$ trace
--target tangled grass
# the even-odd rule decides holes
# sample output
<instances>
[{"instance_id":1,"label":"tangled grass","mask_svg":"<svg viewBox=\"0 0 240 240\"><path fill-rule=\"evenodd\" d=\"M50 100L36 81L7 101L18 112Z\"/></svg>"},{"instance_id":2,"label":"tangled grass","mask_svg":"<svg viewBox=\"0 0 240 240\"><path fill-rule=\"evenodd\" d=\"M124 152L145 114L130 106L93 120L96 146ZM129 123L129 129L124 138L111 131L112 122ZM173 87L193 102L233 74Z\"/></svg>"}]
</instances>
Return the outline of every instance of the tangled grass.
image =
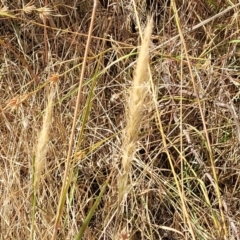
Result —
<instances>
[{"instance_id":1,"label":"tangled grass","mask_svg":"<svg viewBox=\"0 0 240 240\"><path fill-rule=\"evenodd\" d=\"M118 240L157 239L240 240L240 195L239 182L240 158L239 51L239 17L240 5L236 0L208 1L204 0L196 1L165 0L127 1L74 1L70 4L66 1L24 2L12 1L1 1L0 16L0 44L2 56L0 60L0 138L0 181L0 239L114 239Z\"/></svg>"}]
</instances>

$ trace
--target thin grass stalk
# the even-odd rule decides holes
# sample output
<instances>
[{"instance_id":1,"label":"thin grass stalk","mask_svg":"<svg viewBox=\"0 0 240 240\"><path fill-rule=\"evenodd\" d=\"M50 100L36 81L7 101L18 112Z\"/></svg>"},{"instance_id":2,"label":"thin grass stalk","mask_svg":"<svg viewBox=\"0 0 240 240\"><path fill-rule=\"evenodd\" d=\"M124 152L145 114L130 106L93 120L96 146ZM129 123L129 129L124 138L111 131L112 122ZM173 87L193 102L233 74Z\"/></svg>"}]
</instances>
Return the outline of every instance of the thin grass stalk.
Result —
<instances>
[{"instance_id":1,"label":"thin grass stalk","mask_svg":"<svg viewBox=\"0 0 240 240\"><path fill-rule=\"evenodd\" d=\"M197 99L199 109L202 120L203 128L205 133L205 137L207 142L209 155L211 166L215 183L215 190L217 195L220 212L221 216L221 220L223 227L224 232L224 236L227 238L228 236L226 224L226 221L223 210L223 205L221 197L220 189L219 188L217 174L215 165L213 157L212 149L210 141L206 124L201 104L199 96L193 74L192 69L191 63L188 54L188 52L183 34L181 29L179 15L178 17L178 12L176 6L176 4L174 0L172 0L171 3L175 17L175 19L179 33L181 41L183 45L185 54L187 61L188 66L191 79L193 86L194 92ZM220 235L222 231L222 229L218 229L219 233Z\"/></svg>"},{"instance_id":2,"label":"thin grass stalk","mask_svg":"<svg viewBox=\"0 0 240 240\"><path fill-rule=\"evenodd\" d=\"M88 227L90 221L96 210L98 206L101 201L102 197L106 190L106 188L111 178L112 172L111 172L103 186L99 195L96 199L93 205L88 213L87 217L84 220L82 225L79 230L79 231L74 239L75 240L81 240L85 232L87 227Z\"/></svg>"},{"instance_id":3,"label":"thin grass stalk","mask_svg":"<svg viewBox=\"0 0 240 240\"><path fill-rule=\"evenodd\" d=\"M168 146L165 134L164 135L164 130L163 125L161 119L161 114L158 109L158 105L157 100L155 97L154 100L155 106L157 118L159 126L159 130L161 134L162 140L163 145L169 162L171 169L171 170L173 174L174 180L176 184L178 191L182 204L183 212L187 218L187 221L189 226L192 239L196 239L193 231L190 219L188 215L186 205L185 200L183 197L182 191L179 182L177 175L174 168L174 164L171 158L171 156L169 152ZM181 154L181 152L178 153Z\"/></svg>"},{"instance_id":4,"label":"thin grass stalk","mask_svg":"<svg viewBox=\"0 0 240 240\"><path fill-rule=\"evenodd\" d=\"M48 61L48 40L47 29L46 25L47 27L47 16L45 15L43 16L44 32L44 41L45 55L44 53L45 57L44 55L45 59L44 60L47 67ZM46 8L48 5L48 0L45 0L44 5Z\"/></svg>"},{"instance_id":5,"label":"thin grass stalk","mask_svg":"<svg viewBox=\"0 0 240 240\"><path fill-rule=\"evenodd\" d=\"M138 15L138 13L136 5L135 0L133 0L132 3L133 3L134 11L136 19L137 25L139 30L139 34L142 41L143 39L143 35L141 26L140 21Z\"/></svg>"},{"instance_id":6,"label":"thin grass stalk","mask_svg":"<svg viewBox=\"0 0 240 240\"><path fill-rule=\"evenodd\" d=\"M181 58L181 71L180 75L181 80L180 87L181 85L180 92L180 108L179 119L180 141L180 149L181 167L181 186L182 190L181 191L184 199L185 199L184 184L184 169L185 163L183 153L184 155L183 146L183 96L182 92L183 88L183 58ZM184 225L186 225L186 219L184 216L183 221L184 219ZM181 46L181 48L181 53L183 50Z\"/></svg>"},{"instance_id":7,"label":"thin grass stalk","mask_svg":"<svg viewBox=\"0 0 240 240\"><path fill-rule=\"evenodd\" d=\"M204 26L214 20L220 17L221 17L228 12L237 7L240 5L240 3L238 3L234 5L229 7L209 18L195 25L189 29L184 32L184 34L186 34L190 33L203 26ZM177 35L164 42L163 43L158 45L154 50L154 51L162 48L166 45L173 41L178 39L180 36L180 34L177 34Z\"/></svg>"},{"instance_id":8,"label":"thin grass stalk","mask_svg":"<svg viewBox=\"0 0 240 240\"><path fill-rule=\"evenodd\" d=\"M91 112L91 109L94 97L94 92L96 85L98 77L97 77L99 72L100 62L101 61L99 60L96 68L95 73L92 80L91 87L91 88L88 95L87 102L86 101L84 112L82 116L81 122L82 126L79 133L78 138L77 144L75 150L75 152L81 152L80 148L83 137L84 131L85 130L88 119ZM74 175L74 179L71 184L71 193L69 201L69 205L71 205L73 198L75 190L76 182L78 178L78 169L76 169ZM73 159L73 163L76 163L78 154L74 154ZM65 221L68 221L68 218L65 218ZM100 56L100 60L102 58L102 56ZM69 178L72 179L72 177Z\"/></svg>"},{"instance_id":9,"label":"thin grass stalk","mask_svg":"<svg viewBox=\"0 0 240 240\"><path fill-rule=\"evenodd\" d=\"M65 164L65 168L62 186L59 202L57 211L56 218L53 231L52 240L56 239L57 233L59 227L60 221L62 215L68 189L70 181L69 176L73 174L71 172L70 174L71 160L72 150L74 139L76 125L79 107L80 107L80 102L82 87L83 85L84 75L87 59L92 34L93 26L95 18L97 6L97 0L94 0L92 15L89 30L85 51L81 73L79 83L78 94L75 109L73 122L72 126L71 135L69 141L69 145L67 157Z\"/></svg>"},{"instance_id":10,"label":"thin grass stalk","mask_svg":"<svg viewBox=\"0 0 240 240\"><path fill-rule=\"evenodd\" d=\"M126 126L122 136L123 140L122 147L122 175L118 178L119 198L119 204L122 202L123 198L127 193L129 189L128 180L131 170L132 161L136 150L137 142L139 139L139 132L141 125L143 116L142 111L145 104L148 89L147 84L149 84L148 80L149 76L148 74L149 52L149 48L152 29L152 20L150 20L147 25L145 32L143 41L140 50L132 86L130 93L128 104L126 108Z\"/></svg>"}]
</instances>

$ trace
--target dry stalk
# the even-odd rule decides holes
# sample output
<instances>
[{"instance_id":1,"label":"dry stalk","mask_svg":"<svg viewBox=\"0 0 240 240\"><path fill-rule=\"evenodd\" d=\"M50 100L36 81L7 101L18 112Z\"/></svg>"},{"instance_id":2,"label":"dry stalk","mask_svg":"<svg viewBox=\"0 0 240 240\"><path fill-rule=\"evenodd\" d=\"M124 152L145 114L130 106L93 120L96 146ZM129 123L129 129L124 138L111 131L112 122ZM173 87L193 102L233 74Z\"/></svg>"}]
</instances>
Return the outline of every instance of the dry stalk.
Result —
<instances>
[{"instance_id":1,"label":"dry stalk","mask_svg":"<svg viewBox=\"0 0 240 240\"><path fill-rule=\"evenodd\" d=\"M146 28L143 40L138 57L135 75L133 81L132 87L130 93L128 104L126 108L126 126L122 137L123 141L122 146L122 175L118 178L119 198L119 203L122 201L123 197L127 194L129 186L128 185L128 177L131 172L131 167L137 144L139 137L139 129L140 129L143 116L143 107L145 104L147 92L148 86L147 88L148 80L148 73L149 51L149 47L152 29L152 20L150 20Z\"/></svg>"},{"instance_id":2,"label":"dry stalk","mask_svg":"<svg viewBox=\"0 0 240 240\"><path fill-rule=\"evenodd\" d=\"M58 205L54 227L53 234L51 239L54 240L57 236L57 232L59 228L60 222L62 215L66 198L67 191L69 186L68 182L70 178L71 174L71 158L74 141L75 132L78 114L80 106L80 102L82 89L84 78L85 69L87 62L87 58L91 40L92 36L92 32L96 13L98 0L94 0L93 3L93 8L91 20L89 28L88 36L85 51L84 57L82 65L81 73L79 81L78 90L78 94L75 107L74 116L73 122L72 125L71 135L69 139L69 145L67 157L65 164L65 168L60 197Z\"/></svg>"}]
</instances>

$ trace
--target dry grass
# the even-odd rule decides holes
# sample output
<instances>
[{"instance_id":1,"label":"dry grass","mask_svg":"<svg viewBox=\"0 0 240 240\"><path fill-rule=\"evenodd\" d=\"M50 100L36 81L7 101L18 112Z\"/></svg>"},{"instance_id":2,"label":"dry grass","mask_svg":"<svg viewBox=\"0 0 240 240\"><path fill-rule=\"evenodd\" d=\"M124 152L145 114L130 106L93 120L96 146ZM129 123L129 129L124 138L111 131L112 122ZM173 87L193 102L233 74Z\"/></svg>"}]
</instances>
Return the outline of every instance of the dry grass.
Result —
<instances>
[{"instance_id":1,"label":"dry grass","mask_svg":"<svg viewBox=\"0 0 240 240\"><path fill-rule=\"evenodd\" d=\"M239 17L240 5L237 0L163 1L158 0L144 1L112 1L108 7L105 0L99 1L95 18L91 18L93 11L93 1L54 2L48 1L24 5L18 1L2 1L0 9L1 24L0 29L0 80L0 137L0 194L0 239L107 239L126 240L149 239L176 240L180 239L217 240L240 239L240 215L238 210L240 205L239 172L240 168L239 77ZM147 26L148 34L144 34L149 14L153 15L153 27ZM93 31L88 31L92 20Z\"/></svg>"}]
</instances>

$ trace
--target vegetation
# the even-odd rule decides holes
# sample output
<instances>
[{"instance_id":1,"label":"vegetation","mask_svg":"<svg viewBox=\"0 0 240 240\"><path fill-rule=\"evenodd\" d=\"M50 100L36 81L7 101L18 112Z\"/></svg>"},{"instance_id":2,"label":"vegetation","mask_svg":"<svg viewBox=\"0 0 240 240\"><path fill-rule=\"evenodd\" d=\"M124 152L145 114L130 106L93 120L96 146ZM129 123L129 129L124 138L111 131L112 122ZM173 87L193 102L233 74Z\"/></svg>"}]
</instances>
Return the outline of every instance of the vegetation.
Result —
<instances>
[{"instance_id":1,"label":"vegetation","mask_svg":"<svg viewBox=\"0 0 240 240\"><path fill-rule=\"evenodd\" d=\"M127 240L149 239L176 240L180 239L215 240L240 240L240 174L240 131L239 26L240 3L236 0L203 0L195 1L165 0L128 0L58 1L31 1L27 3L12 0L1 1L0 16L0 45L1 49L0 70L0 143L0 194L0 239L104 239Z\"/></svg>"}]
</instances>

